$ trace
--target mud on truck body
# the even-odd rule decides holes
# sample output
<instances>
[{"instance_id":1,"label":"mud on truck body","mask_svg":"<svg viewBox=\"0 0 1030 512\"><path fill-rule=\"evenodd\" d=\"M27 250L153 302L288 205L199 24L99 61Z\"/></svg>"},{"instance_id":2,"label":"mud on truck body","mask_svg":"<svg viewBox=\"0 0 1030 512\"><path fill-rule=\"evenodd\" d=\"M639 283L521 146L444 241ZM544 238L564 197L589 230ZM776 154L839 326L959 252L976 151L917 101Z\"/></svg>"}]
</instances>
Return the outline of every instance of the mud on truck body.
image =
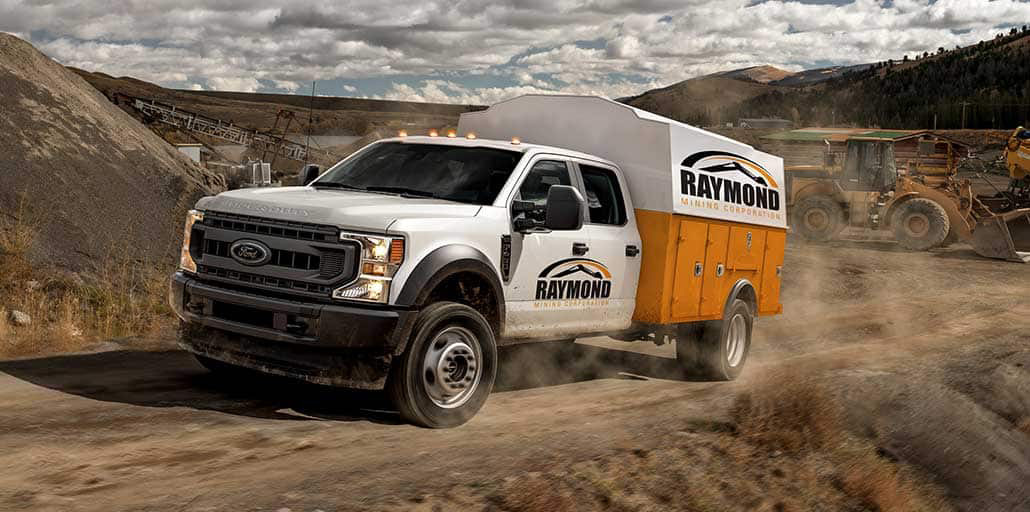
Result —
<instances>
[{"instance_id":1,"label":"mud on truck body","mask_svg":"<svg viewBox=\"0 0 1030 512\"><path fill-rule=\"evenodd\" d=\"M741 373L749 351L754 316L781 313L779 295L785 236L782 160L736 141L601 98L568 96L522 96L461 117L456 137L400 137L374 142L300 187L236 190L200 200L187 221L180 268L171 279L171 303L182 320L180 344L215 372L243 367L334 386L386 390L405 420L428 427L451 427L467 421L486 401L497 371L497 346L605 335L624 340L676 341L677 356L686 371L714 379L731 380Z\"/></svg>"}]
</instances>

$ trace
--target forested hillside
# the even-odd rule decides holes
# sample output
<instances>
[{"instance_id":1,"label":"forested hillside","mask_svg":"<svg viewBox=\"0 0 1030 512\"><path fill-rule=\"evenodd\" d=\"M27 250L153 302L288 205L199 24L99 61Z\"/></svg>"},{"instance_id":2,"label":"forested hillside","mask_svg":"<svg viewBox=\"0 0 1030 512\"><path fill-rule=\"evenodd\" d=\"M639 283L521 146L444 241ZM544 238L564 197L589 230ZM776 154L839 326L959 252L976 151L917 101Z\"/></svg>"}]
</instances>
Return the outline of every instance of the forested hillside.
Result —
<instances>
[{"instance_id":1,"label":"forested hillside","mask_svg":"<svg viewBox=\"0 0 1030 512\"><path fill-rule=\"evenodd\" d=\"M900 128L1007 128L1027 123L1030 118L1030 32L1025 25L1021 30L1015 29L990 41L982 41L976 45L948 50L940 47L936 52L879 63L865 70L849 72L840 77L828 80L815 86L790 90L778 89L746 100L722 111L721 119L734 119L744 117L780 117L794 120L798 125L827 125L832 123Z\"/></svg>"}]
</instances>

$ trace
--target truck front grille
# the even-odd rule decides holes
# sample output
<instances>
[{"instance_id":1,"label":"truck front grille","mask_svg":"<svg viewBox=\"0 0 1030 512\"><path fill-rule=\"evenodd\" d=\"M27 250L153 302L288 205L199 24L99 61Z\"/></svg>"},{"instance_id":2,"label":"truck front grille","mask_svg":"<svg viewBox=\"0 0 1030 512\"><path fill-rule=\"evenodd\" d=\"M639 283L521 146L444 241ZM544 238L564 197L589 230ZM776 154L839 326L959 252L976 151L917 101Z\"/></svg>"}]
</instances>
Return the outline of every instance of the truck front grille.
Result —
<instances>
[{"instance_id":1,"label":"truck front grille","mask_svg":"<svg viewBox=\"0 0 1030 512\"><path fill-rule=\"evenodd\" d=\"M339 240L339 230L334 227L214 212L207 212L203 222L194 226L191 249L198 264L198 277L203 280L235 284L252 290L327 298L332 290L354 280L358 274L360 262L360 247L356 241ZM270 258L263 265L246 265L234 259L229 248L239 240L258 241L270 250Z\"/></svg>"},{"instance_id":2,"label":"truck front grille","mask_svg":"<svg viewBox=\"0 0 1030 512\"><path fill-rule=\"evenodd\" d=\"M272 249L271 260L265 265L270 265L303 270L313 270L320 269L320 263L322 258L318 255L278 249ZM229 249L231 243L219 240L205 239L203 253L226 258L230 258ZM336 267L329 269L330 273L321 273L325 277L334 277L343 271L341 262Z\"/></svg>"}]
</instances>

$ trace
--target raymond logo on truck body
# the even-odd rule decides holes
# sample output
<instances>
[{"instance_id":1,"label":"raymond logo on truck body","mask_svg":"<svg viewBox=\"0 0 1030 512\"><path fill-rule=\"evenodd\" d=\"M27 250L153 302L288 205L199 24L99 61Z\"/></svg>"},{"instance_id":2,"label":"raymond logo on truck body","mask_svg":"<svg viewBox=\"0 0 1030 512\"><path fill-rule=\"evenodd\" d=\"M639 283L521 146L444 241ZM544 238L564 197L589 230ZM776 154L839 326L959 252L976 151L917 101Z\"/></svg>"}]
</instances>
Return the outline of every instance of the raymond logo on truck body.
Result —
<instances>
[{"instance_id":1,"label":"raymond logo on truck body","mask_svg":"<svg viewBox=\"0 0 1030 512\"><path fill-rule=\"evenodd\" d=\"M787 226L783 191L784 175L782 169L782 159L743 147L739 149L728 147L703 148L695 137L688 133L672 133L673 208L675 213L687 215L782 228Z\"/></svg>"},{"instance_id":2,"label":"raymond logo on truck body","mask_svg":"<svg viewBox=\"0 0 1030 512\"><path fill-rule=\"evenodd\" d=\"M582 258L571 258L558 261L546 267L538 276L535 296L536 300L600 299L611 297L612 277L608 268L603 264L595 260Z\"/></svg>"},{"instance_id":3,"label":"raymond logo on truck body","mask_svg":"<svg viewBox=\"0 0 1030 512\"><path fill-rule=\"evenodd\" d=\"M765 168L750 159L729 152L713 151L702 151L688 156L681 164L681 194L703 199L728 202L740 206L757 208L774 211L779 210L780 200L777 183ZM746 180L738 181L732 178L746 177Z\"/></svg>"}]
</instances>

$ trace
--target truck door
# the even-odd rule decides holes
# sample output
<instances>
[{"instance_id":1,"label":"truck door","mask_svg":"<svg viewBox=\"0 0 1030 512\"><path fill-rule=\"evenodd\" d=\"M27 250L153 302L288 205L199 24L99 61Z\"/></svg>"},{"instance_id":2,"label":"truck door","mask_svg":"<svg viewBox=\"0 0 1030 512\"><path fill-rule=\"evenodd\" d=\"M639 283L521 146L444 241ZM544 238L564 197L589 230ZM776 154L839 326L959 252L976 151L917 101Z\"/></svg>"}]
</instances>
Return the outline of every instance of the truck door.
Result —
<instances>
[{"instance_id":1,"label":"truck door","mask_svg":"<svg viewBox=\"0 0 1030 512\"><path fill-rule=\"evenodd\" d=\"M634 311L641 257L641 242L634 218L629 215L628 201L624 193L625 188L615 170L600 165L577 162L587 204L587 217L584 222L584 229L589 237L588 257L606 267L610 274L611 290L609 295L594 303L594 321L601 331L616 331L629 328Z\"/></svg>"},{"instance_id":2,"label":"truck door","mask_svg":"<svg viewBox=\"0 0 1030 512\"><path fill-rule=\"evenodd\" d=\"M506 284L506 317L504 338L561 338L579 333L596 331L594 313L597 307L588 298L593 294L604 295L604 284L593 283L607 281L610 293L611 282L607 275L608 271L589 259L589 238L585 228L569 231L547 231L543 229L533 231L512 233L510 249L510 277ZM543 208L549 188L553 185L579 185L574 180L573 168L565 158L540 154L531 161L514 196L508 201L512 220L521 215L533 215L538 220L543 220L542 209L536 212L522 213L511 210L513 201L529 201Z\"/></svg>"}]
</instances>

